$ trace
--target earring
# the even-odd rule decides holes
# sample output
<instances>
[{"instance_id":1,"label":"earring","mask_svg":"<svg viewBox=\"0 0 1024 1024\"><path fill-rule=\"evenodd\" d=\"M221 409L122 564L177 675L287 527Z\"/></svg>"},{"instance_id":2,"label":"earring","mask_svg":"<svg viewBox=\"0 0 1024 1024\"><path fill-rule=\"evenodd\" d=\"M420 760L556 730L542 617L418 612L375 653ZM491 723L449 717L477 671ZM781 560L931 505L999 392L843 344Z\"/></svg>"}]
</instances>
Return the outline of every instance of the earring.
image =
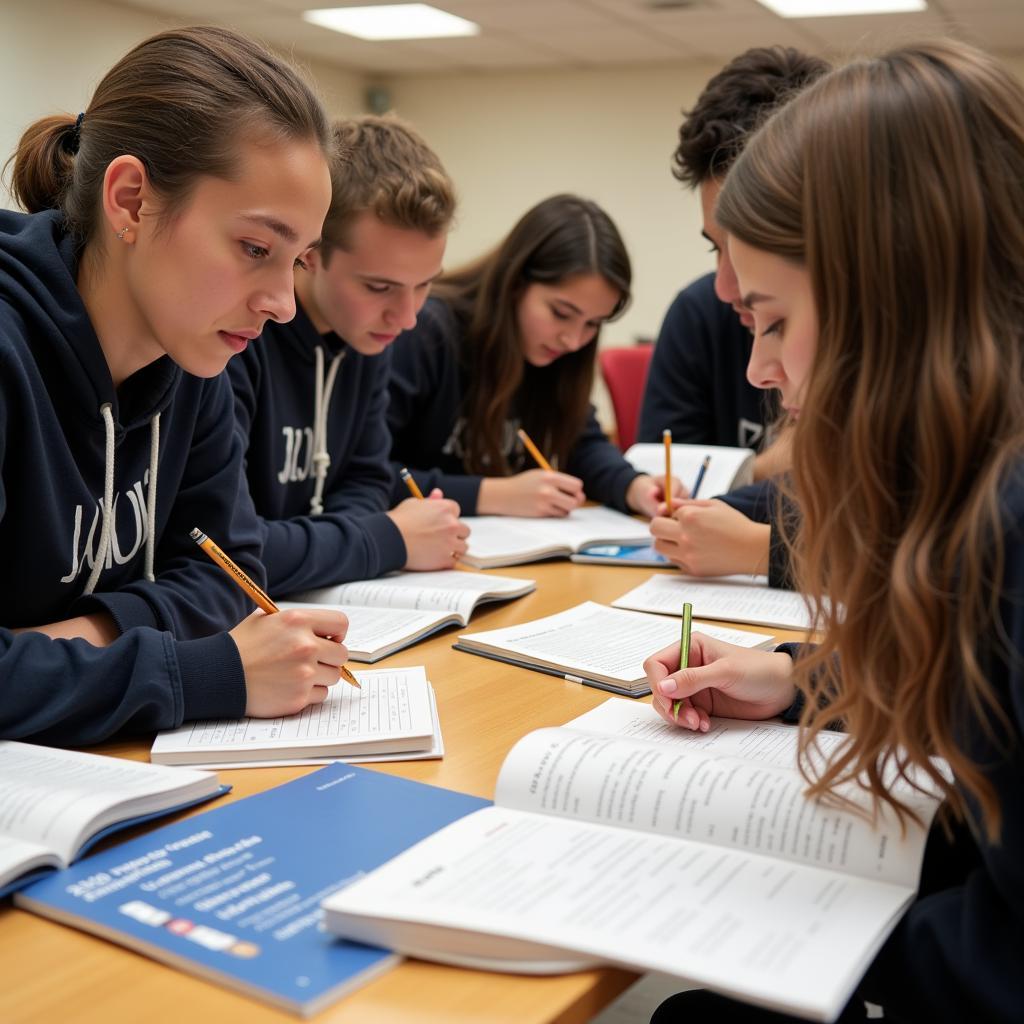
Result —
<instances>
[{"instance_id":1,"label":"earring","mask_svg":"<svg viewBox=\"0 0 1024 1024\"><path fill-rule=\"evenodd\" d=\"M117 239L120 241L125 241L125 237L129 230L129 226L125 226L120 229L116 234Z\"/></svg>"}]
</instances>

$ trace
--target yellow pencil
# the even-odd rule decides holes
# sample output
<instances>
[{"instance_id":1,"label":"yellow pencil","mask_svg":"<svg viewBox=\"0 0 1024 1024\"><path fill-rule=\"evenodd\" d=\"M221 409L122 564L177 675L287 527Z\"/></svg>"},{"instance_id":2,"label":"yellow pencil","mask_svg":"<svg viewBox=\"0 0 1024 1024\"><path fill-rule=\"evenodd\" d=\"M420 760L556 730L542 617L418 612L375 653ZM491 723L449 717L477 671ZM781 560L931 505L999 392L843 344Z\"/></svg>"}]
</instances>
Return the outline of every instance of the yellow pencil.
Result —
<instances>
[{"instance_id":1,"label":"yellow pencil","mask_svg":"<svg viewBox=\"0 0 1024 1024\"><path fill-rule=\"evenodd\" d=\"M400 476L409 490L412 496L418 499L424 499L424 495L410 472L406 467L401 467L400 472Z\"/></svg>"},{"instance_id":2,"label":"yellow pencil","mask_svg":"<svg viewBox=\"0 0 1024 1024\"><path fill-rule=\"evenodd\" d=\"M537 464L546 471L553 472L552 467L548 461L539 450L524 429L520 428L517 432L518 436Z\"/></svg>"},{"instance_id":3,"label":"yellow pencil","mask_svg":"<svg viewBox=\"0 0 1024 1024\"><path fill-rule=\"evenodd\" d=\"M242 570L234 562L216 543L198 528L194 528L190 535L200 548L233 579L266 614L278 613L279 609L269 596ZM361 684L347 667L343 665L340 669L340 677L351 685L361 689Z\"/></svg>"},{"instance_id":4,"label":"yellow pencil","mask_svg":"<svg viewBox=\"0 0 1024 1024\"><path fill-rule=\"evenodd\" d=\"M664 499L669 516L672 514L672 509L671 496L672 492L671 485L671 457L672 433L670 429L663 429L663 438L665 457Z\"/></svg>"}]
</instances>

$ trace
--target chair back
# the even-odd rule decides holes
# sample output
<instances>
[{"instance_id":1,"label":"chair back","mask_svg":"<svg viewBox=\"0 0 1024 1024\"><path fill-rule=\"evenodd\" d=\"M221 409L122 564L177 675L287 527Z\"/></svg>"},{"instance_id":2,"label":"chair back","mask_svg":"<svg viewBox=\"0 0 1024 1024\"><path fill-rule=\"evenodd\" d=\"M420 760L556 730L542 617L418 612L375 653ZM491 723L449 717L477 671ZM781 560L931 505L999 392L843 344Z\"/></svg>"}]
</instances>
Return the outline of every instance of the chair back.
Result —
<instances>
[{"instance_id":1,"label":"chair back","mask_svg":"<svg viewBox=\"0 0 1024 1024\"><path fill-rule=\"evenodd\" d=\"M645 344L627 347L616 347L601 349L598 354L600 370L611 399L616 422L617 443L621 451L626 451L635 441L641 405L653 349L652 345Z\"/></svg>"}]
</instances>

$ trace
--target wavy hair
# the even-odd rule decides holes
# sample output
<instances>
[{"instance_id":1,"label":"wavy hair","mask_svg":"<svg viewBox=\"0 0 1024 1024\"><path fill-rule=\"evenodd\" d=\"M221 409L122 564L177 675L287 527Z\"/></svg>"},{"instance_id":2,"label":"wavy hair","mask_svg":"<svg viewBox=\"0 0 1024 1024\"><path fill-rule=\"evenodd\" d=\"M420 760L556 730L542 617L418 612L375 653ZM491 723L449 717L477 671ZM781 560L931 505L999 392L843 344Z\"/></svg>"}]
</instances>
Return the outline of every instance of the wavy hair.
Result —
<instances>
[{"instance_id":1,"label":"wavy hair","mask_svg":"<svg viewBox=\"0 0 1024 1024\"><path fill-rule=\"evenodd\" d=\"M898 49L839 69L817 82L772 117L735 162L719 200L718 217L725 229L747 244L806 266L817 307L819 334L794 436L792 493L802 517L786 527L797 578L823 632L823 643L796 664L799 684L807 699L802 719L802 767L814 794L837 798L837 785L852 779L904 819L914 814L888 787L916 766L944 793L955 816L974 819L977 808L989 838L997 839L1003 818L994 787L966 750L971 719L999 745L1009 744L1009 723L987 678L993 659L1015 659L998 614L1004 559L1000 489L1024 450L1024 88L991 57L966 45L942 41ZM807 755L817 733L836 717L845 723L851 740L838 757L814 770ZM946 758L961 786L951 785L928 761L932 754Z\"/></svg>"},{"instance_id":2,"label":"wavy hair","mask_svg":"<svg viewBox=\"0 0 1024 1024\"><path fill-rule=\"evenodd\" d=\"M504 426L513 405L529 435L564 468L570 451L585 426L594 374L599 330L592 341L541 369L525 363L517 323L517 303L530 283L555 284L577 274L599 274L621 295L610 319L622 314L630 298L631 268L626 248L613 221L595 202L563 193L544 200L526 212L497 249L467 266L444 276L434 287L434 294L447 302L464 328L462 358L469 380L463 411L466 421L464 462L467 472L495 476L511 473L504 449Z\"/></svg>"}]
</instances>

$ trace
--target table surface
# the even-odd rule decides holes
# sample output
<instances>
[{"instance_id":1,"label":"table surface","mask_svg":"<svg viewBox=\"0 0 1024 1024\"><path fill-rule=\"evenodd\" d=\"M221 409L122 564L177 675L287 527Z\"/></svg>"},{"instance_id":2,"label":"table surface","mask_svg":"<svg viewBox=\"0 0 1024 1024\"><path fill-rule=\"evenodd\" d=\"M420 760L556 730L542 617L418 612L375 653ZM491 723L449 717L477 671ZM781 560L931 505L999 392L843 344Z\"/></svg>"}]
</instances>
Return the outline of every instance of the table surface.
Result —
<instances>
[{"instance_id":1,"label":"table surface","mask_svg":"<svg viewBox=\"0 0 1024 1024\"><path fill-rule=\"evenodd\" d=\"M467 630L447 630L375 664L379 666L424 665L436 692L446 751L443 760L371 764L371 768L492 799L501 761L516 740L531 729L562 724L608 699L609 693L451 649L458 633L503 627L557 612L586 600L608 603L648 578L655 569L553 562L494 570L497 574L537 580L537 589L521 599L478 607ZM5 980L0 989L0 1021L183 1021L257 1024L296 1020L291 1015L108 942L11 907L0 908L0 959ZM552 977L532 977L473 971L408 960L316 1016L316 1022L395 1024L469 1024L577 1024L588 1020L635 980L630 972L609 969ZM290 780L315 769L284 767L221 770L218 775L233 786L230 801ZM147 761L151 737L96 747L97 752ZM771 629L779 640L796 638L796 632Z\"/></svg>"}]
</instances>

